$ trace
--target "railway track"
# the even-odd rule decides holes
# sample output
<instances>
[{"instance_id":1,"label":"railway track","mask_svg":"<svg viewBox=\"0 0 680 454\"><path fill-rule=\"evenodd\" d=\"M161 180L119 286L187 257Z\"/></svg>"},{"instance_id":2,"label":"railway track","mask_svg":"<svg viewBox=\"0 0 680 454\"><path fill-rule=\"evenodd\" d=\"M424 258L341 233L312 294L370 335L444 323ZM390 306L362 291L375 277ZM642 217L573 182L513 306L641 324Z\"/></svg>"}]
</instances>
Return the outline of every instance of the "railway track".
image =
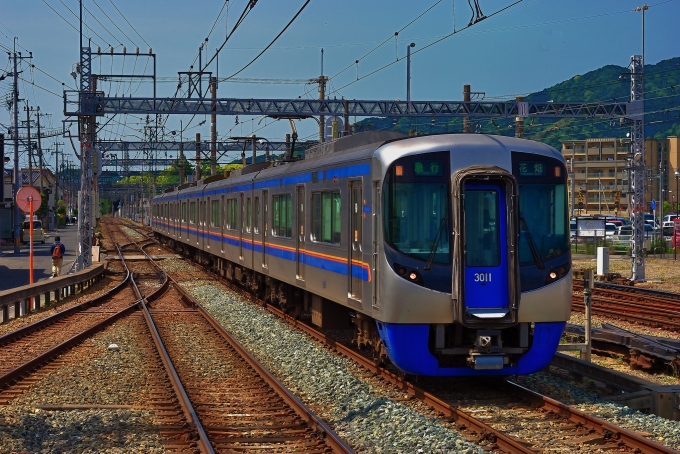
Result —
<instances>
[{"instance_id":1,"label":"railway track","mask_svg":"<svg viewBox=\"0 0 680 454\"><path fill-rule=\"evenodd\" d=\"M480 400L485 402L484 415L480 418L474 416L481 411L465 405L470 399L470 388L460 396L449 394L452 387L472 386L469 382L462 384L453 380L422 380L418 386L388 368L382 367L353 348L340 342L302 321L291 318L278 309L259 301L257 303L325 345L333 349L340 355L351 359L362 366L371 376L379 378L401 392L428 405L435 410L443 421L451 423L471 441L491 451L524 453L545 451L558 452L572 452L576 447L583 450L583 446L597 446L596 450L588 452L604 452L612 449L621 452L669 453L674 451L644 437L544 396L540 395L511 382L502 382L502 386L486 387L476 390ZM216 275L211 273L209 280L221 281L233 291L244 293L249 301L254 297ZM197 279L188 273L176 273L187 280ZM503 391L500 395L489 390L499 388ZM542 440L538 433L547 435ZM462 411L463 406L470 411ZM554 436L557 431L561 437Z\"/></svg>"},{"instance_id":2,"label":"railway track","mask_svg":"<svg viewBox=\"0 0 680 454\"><path fill-rule=\"evenodd\" d=\"M665 292L607 283L597 282L592 294L592 311L593 315L599 315L642 325L674 331L680 331L680 295ZM583 281L575 279L573 286L572 309L581 312L585 311L583 300Z\"/></svg>"},{"instance_id":3,"label":"railway track","mask_svg":"<svg viewBox=\"0 0 680 454\"><path fill-rule=\"evenodd\" d=\"M63 315L43 322L44 328L31 327L3 338L6 342L1 353L18 358L5 366L9 371L0 378L0 406L7 406L41 383L47 382L67 366L72 355L66 352L117 321L116 328L124 325L144 359L139 367L143 372L143 382L135 392L143 409L152 411L166 452L286 452L348 453L353 451L281 385L238 344L226 343L227 334L203 315L195 303L172 282L144 251L155 240L146 238L139 241L123 242L125 252L118 248L119 259L129 274L115 295L105 295L113 299L94 306L94 310L81 309L69 318ZM127 408L131 405L112 405L78 402L79 397L71 396L70 401L37 406L43 410L60 411ZM38 344L39 355L29 358L15 353L32 349L23 347ZM119 226L114 226L108 234L119 242L126 236ZM136 255L146 255L147 261L126 261L124 256L134 253L132 245L136 248ZM71 359L69 368L89 370L89 364ZM84 326L80 319L99 321ZM197 347L200 341L200 348L186 350L188 344ZM120 304L128 304L124 310L118 310ZM82 350L77 357L88 356ZM214 369L216 363L222 363L220 368ZM119 349L116 344L108 348ZM211 370L204 362L212 364ZM76 349L85 350L80 344Z\"/></svg>"}]
</instances>

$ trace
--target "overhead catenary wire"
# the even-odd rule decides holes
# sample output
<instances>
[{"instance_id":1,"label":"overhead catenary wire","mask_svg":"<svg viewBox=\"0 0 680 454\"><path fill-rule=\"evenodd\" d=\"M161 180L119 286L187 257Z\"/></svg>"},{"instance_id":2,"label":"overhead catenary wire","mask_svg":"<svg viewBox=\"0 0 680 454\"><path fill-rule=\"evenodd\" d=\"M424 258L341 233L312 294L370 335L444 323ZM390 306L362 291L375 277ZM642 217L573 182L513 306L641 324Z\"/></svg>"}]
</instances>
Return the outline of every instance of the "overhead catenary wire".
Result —
<instances>
[{"instance_id":1,"label":"overhead catenary wire","mask_svg":"<svg viewBox=\"0 0 680 454\"><path fill-rule=\"evenodd\" d=\"M290 26L304 10L311 0L306 0L306 1L294 16L279 33L260 53L247 64L242 68L227 78L227 80L237 75L246 69L268 50L278 39Z\"/></svg>"},{"instance_id":2,"label":"overhead catenary wire","mask_svg":"<svg viewBox=\"0 0 680 454\"><path fill-rule=\"evenodd\" d=\"M127 19L113 2L113 0L109 0L112 5L125 21L130 27L140 38L150 49L152 47L143 37Z\"/></svg>"},{"instance_id":3,"label":"overhead catenary wire","mask_svg":"<svg viewBox=\"0 0 680 454\"><path fill-rule=\"evenodd\" d=\"M83 23L84 28L85 27L89 30L100 39L104 42L108 43L106 39L105 39L100 35L93 29L88 25L85 23ZM79 20L79 16L65 4L63 0L59 0L66 9L78 20ZM78 31L80 31L74 26L72 27ZM49 4L47 5L56 12ZM48 3L44 0L42 1L46 4Z\"/></svg>"},{"instance_id":4,"label":"overhead catenary wire","mask_svg":"<svg viewBox=\"0 0 680 454\"><path fill-rule=\"evenodd\" d=\"M357 82L373 75L381 71L406 58L407 57L401 57L363 76L359 77L355 80L339 88L332 92L328 93L329 95L337 92ZM435 41L422 47L416 51L411 52L411 57L433 46L446 39L472 27L479 22L474 22ZM499 14L504 11L522 2L524 0L518 0L513 3L505 7L500 9L485 17L487 19Z\"/></svg>"},{"instance_id":5,"label":"overhead catenary wire","mask_svg":"<svg viewBox=\"0 0 680 454\"><path fill-rule=\"evenodd\" d=\"M89 14L92 19L97 22L97 24L113 38L113 43L120 43L122 46L121 40L105 26L99 20L85 5L83 5L83 9ZM65 5L63 1L64 0L60 0L64 5Z\"/></svg>"},{"instance_id":6,"label":"overhead catenary wire","mask_svg":"<svg viewBox=\"0 0 680 454\"><path fill-rule=\"evenodd\" d=\"M120 28L99 5L96 0L92 0L93 2L97 7L114 26L126 37L134 46L139 47L134 41L123 32Z\"/></svg>"}]
</instances>

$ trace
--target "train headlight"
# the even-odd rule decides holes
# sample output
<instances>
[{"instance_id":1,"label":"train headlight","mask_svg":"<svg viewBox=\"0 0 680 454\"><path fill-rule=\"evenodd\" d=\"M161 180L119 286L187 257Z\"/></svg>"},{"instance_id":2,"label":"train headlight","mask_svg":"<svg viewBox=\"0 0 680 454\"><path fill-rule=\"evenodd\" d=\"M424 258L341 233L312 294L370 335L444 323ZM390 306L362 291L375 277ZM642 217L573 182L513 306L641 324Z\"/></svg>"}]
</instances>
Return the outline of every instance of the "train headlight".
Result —
<instances>
[{"instance_id":1,"label":"train headlight","mask_svg":"<svg viewBox=\"0 0 680 454\"><path fill-rule=\"evenodd\" d=\"M549 271L545 281L546 285L547 284L551 283L565 276L569 270L569 265L563 265L559 267L554 268Z\"/></svg>"},{"instance_id":2,"label":"train headlight","mask_svg":"<svg viewBox=\"0 0 680 454\"><path fill-rule=\"evenodd\" d=\"M393 268L398 275L408 281L414 283L418 285L424 285L422 277L418 271L414 269L410 269L398 263L394 263Z\"/></svg>"}]
</instances>

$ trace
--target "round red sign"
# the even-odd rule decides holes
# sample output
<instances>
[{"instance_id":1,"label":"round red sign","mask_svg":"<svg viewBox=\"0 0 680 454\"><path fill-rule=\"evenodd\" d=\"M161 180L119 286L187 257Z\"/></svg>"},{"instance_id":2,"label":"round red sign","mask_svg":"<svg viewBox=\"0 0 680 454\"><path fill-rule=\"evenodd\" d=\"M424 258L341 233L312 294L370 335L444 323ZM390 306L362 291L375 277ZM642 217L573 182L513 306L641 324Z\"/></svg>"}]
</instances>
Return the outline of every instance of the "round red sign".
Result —
<instances>
[{"instance_id":1,"label":"round red sign","mask_svg":"<svg viewBox=\"0 0 680 454\"><path fill-rule=\"evenodd\" d=\"M30 200L32 197L33 203L33 212L37 211L40 208L42 201L39 190L34 187L30 186L24 186L18 190L16 197L16 202L20 209L25 213L29 213L30 209Z\"/></svg>"}]
</instances>

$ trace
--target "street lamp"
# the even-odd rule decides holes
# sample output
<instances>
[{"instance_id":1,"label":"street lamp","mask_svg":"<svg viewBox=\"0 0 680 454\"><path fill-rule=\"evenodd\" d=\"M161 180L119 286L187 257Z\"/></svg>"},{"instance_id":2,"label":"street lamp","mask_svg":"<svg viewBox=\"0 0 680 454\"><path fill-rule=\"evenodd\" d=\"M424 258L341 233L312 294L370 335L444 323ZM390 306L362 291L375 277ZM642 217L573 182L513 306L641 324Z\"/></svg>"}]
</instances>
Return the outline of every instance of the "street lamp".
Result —
<instances>
[{"instance_id":1,"label":"street lamp","mask_svg":"<svg viewBox=\"0 0 680 454\"><path fill-rule=\"evenodd\" d=\"M415 47L415 43L410 43L407 47L407 103L407 113L410 112L411 98L410 80L411 78L410 72L411 58L411 47Z\"/></svg>"}]
</instances>

